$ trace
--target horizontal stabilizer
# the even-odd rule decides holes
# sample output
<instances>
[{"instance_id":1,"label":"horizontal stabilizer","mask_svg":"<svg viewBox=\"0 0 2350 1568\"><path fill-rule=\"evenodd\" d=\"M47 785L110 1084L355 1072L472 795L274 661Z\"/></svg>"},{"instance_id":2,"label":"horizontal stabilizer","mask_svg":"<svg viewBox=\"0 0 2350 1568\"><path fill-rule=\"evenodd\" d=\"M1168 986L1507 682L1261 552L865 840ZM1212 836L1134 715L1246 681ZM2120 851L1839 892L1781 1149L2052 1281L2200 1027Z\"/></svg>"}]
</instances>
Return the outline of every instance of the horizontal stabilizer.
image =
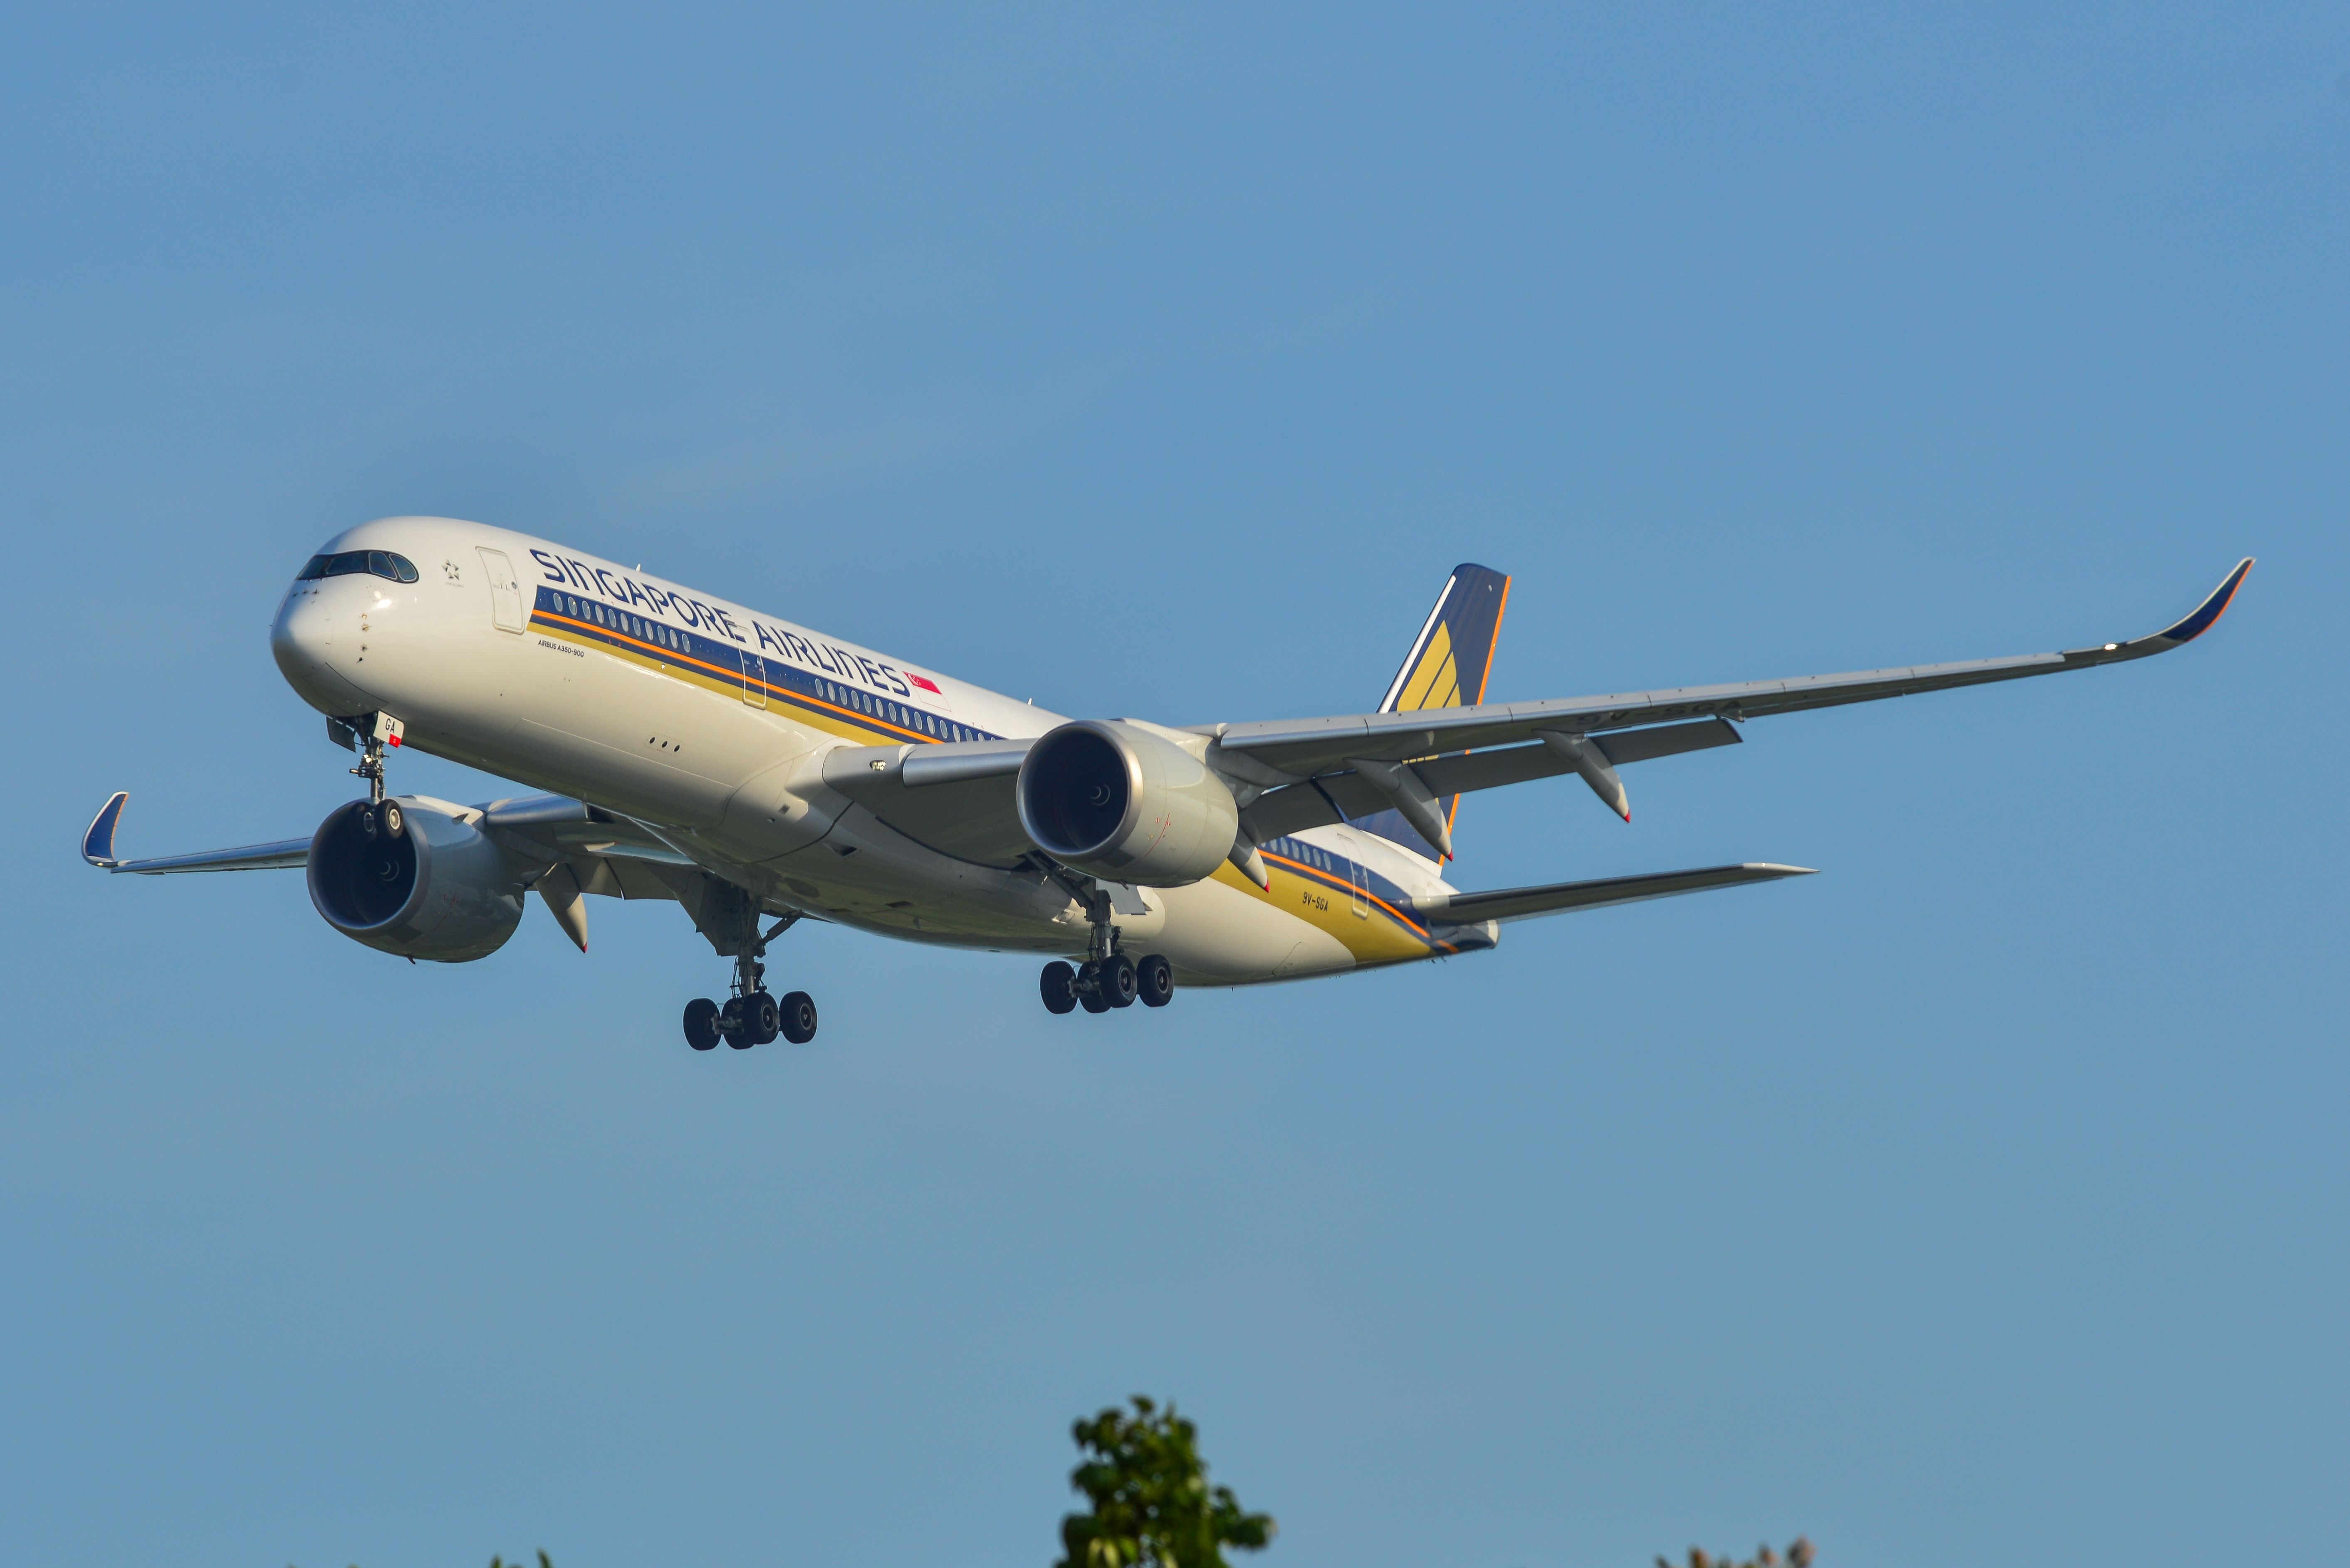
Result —
<instances>
[{"instance_id":1,"label":"horizontal stabilizer","mask_svg":"<svg viewBox=\"0 0 2350 1568\"><path fill-rule=\"evenodd\" d=\"M1459 893L1415 900L1416 912L1432 923L1465 924L1490 920L1505 921L1559 912L1607 906L1814 874L1813 868L1764 863L1748 863L1674 872L1608 878L1487 892Z\"/></svg>"}]
</instances>

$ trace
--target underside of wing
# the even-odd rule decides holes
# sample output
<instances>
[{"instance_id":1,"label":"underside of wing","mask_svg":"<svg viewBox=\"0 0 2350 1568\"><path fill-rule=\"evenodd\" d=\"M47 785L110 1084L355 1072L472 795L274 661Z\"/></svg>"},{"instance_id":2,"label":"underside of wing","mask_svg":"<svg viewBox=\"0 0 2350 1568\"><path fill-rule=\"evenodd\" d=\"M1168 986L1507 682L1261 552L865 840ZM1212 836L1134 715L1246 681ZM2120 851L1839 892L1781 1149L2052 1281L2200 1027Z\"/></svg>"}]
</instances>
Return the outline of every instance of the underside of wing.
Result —
<instances>
[{"instance_id":1,"label":"underside of wing","mask_svg":"<svg viewBox=\"0 0 2350 1568\"><path fill-rule=\"evenodd\" d=\"M1416 911L1431 923L1466 924L1488 920L1507 921L1566 911L1611 906L1712 889L1815 874L1812 868L1764 863L1750 863L1672 872L1574 882L1494 891L1461 893L1415 901Z\"/></svg>"},{"instance_id":2,"label":"underside of wing","mask_svg":"<svg viewBox=\"0 0 2350 1568\"><path fill-rule=\"evenodd\" d=\"M826 785L868 810L883 824L918 843L960 860L1002 867L1014 867L1035 850L1017 819L1016 777L1030 743L1025 739L909 746L850 747L831 751L823 758L822 775Z\"/></svg>"},{"instance_id":3,"label":"underside of wing","mask_svg":"<svg viewBox=\"0 0 2350 1568\"><path fill-rule=\"evenodd\" d=\"M309 836L270 843L144 859L126 860L116 857L115 840L129 797L127 792L118 792L108 799L85 832L81 853L88 863L111 872L147 875L264 869L300 868L307 864L311 843Z\"/></svg>"}]
</instances>

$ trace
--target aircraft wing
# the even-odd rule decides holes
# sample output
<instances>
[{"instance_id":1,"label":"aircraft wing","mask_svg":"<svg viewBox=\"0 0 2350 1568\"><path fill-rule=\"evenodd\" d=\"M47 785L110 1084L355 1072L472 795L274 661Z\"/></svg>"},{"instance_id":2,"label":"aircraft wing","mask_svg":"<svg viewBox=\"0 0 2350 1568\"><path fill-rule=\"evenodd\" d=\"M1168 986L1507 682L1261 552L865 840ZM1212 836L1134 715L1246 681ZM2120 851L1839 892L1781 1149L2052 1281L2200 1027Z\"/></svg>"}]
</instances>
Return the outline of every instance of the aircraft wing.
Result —
<instances>
[{"instance_id":1,"label":"aircraft wing","mask_svg":"<svg viewBox=\"0 0 2350 1568\"><path fill-rule=\"evenodd\" d=\"M1399 762L1539 741L1545 731L1580 736L1680 721L1719 718L1732 721L2100 666L2152 656L2189 642L2217 622L2254 563L2247 556L2190 614L2161 631L2139 639L2048 653L1772 680L1581 698L1305 720L1221 724L1198 730L1215 738L1211 764L1220 751L1302 779L1348 768L1353 759ZM1440 784L1430 776L1429 786L1436 794L1475 784Z\"/></svg>"},{"instance_id":2,"label":"aircraft wing","mask_svg":"<svg viewBox=\"0 0 2350 1568\"><path fill-rule=\"evenodd\" d=\"M567 934L585 951L588 937L582 895L678 901L722 952L737 939L734 896L720 889L703 869L647 826L567 797L549 795L504 800L471 807L422 796L398 797L463 821L495 842L523 886L539 894ZM114 843L129 796L119 791L108 799L84 835L84 859L109 872L143 874L301 868L307 865L312 838L135 860L118 858Z\"/></svg>"},{"instance_id":3,"label":"aircraft wing","mask_svg":"<svg viewBox=\"0 0 2350 1568\"><path fill-rule=\"evenodd\" d=\"M558 862L570 867L582 892L630 898L677 898L678 872L695 864L641 825L563 796L543 796L495 802L482 807L457 807L442 801L426 803L469 818L500 842L518 866L527 870ZM129 795L119 791L109 798L85 833L81 852L88 862L110 872L149 875L304 867L312 841L309 836L265 844L140 859L118 858L115 843Z\"/></svg>"},{"instance_id":4,"label":"aircraft wing","mask_svg":"<svg viewBox=\"0 0 2350 1568\"><path fill-rule=\"evenodd\" d=\"M129 797L127 792L117 792L105 803L86 831L81 853L88 863L115 873L155 874L301 867L307 864L310 837L162 857L126 860L116 857L114 840Z\"/></svg>"},{"instance_id":5,"label":"aircraft wing","mask_svg":"<svg viewBox=\"0 0 2350 1568\"><path fill-rule=\"evenodd\" d=\"M2153 635L2057 652L1773 680L1591 697L1317 719L1220 724L1193 730L1212 736L1208 763L1245 785L1243 827L1256 841L1411 804L1411 794L1429 800L1570 772L1580 773L1605 802L1629 820L1628 801L1613 770L1628 763L1739 741L1731 721L2089 668L2147 657L2191 642L2220 618L2254 563L2247 556L2190 614ZM1437 846L1441 824L1419 828Z\"/></svg>"},{"instance_id":6,"label":"aircraft wing","mask_svg":"<svg viewBox=\"0 0 2350 1568\"><path fill-rule=\"evenodd\" d=\"M1613 770L1638 762L1741 741L1731 721L2087 668L2147 657L2192 641L2220 617L2254 563L2247 557L2188 616L2151 636L2057 652L1755 682L1539 701L1192 727L1211 740L1205 760L1236 787L1244 836L1255 844L1309 827L1357 819L1398 805L1398 791L1441 798L1573 772L1582 774L1603 800L1628 817L1628 802ZM824 781L915 840L956 857L999 866L1017 865L1032 849L1015 818L1013 784L1030 742L1006 741L837 749L824 758Z\"/></svg>"}]
</instances>

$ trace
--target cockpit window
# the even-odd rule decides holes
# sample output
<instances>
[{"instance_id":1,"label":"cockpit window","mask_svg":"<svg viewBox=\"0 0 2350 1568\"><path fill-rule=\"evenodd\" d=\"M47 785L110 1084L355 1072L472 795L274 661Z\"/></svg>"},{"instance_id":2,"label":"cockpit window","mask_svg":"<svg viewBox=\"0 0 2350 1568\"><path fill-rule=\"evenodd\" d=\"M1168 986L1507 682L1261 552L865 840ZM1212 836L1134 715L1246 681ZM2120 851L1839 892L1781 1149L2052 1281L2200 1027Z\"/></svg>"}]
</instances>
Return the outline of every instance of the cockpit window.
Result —
<instances>
[{"instance_id":1,"label":"cockpit window","mask_svg":"<svg viewBox=\"0 0 2350 1568\"><path fill-rule=\"evenodd\" d=\"M355 551L313 556L298 575L296 580L313 580L334 576L370 574L399 583L416 583L419 579L419 572L407 558L395 553L381 551Z\"/></svg>"}]
</instances>

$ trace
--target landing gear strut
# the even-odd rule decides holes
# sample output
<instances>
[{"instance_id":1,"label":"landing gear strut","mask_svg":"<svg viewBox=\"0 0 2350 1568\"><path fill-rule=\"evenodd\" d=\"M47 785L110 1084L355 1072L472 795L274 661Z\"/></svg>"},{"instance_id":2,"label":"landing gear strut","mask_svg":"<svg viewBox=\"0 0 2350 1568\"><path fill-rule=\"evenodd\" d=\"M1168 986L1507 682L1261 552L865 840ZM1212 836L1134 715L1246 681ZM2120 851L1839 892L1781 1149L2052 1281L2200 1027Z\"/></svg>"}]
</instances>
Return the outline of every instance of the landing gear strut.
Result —
<instances>
[{"instance_id":1,"label":"landing gear strut","mask_svg":"<svg viewBox=\"0 0 2350 1568\"><path fill-rule=\"evenodd\" d=\"M367 783L370 806L381 807L386 794L384 763L387 744L398 748L404 739L404 722L380 711L348 720L328 719L329 736L361 753L361 763L348 771ZM390 831L398 833L396 823Z\"/></svg>"},{"instance_id":2,"label":"landing gear strut","mask_svg":"<svg viewBox=\"0 0 2350 1568\"><path fill-rule=\"evenodd\" d=\"M756 909L746 907L744 933L735 954L736 971L730 999L723 1005L704 998L688 1002L682 1023L687 1044L697 1051L713 1050L722 1039L737 1051L773 1042L778 1035L795 1044L812 1042L818 1027L814 1000L805 992L789 992L779 1001L765 991L764 956L767 945L800 918L797 914L785 915L763 934L758 932Z\"/></svg>"}]
</instances>

